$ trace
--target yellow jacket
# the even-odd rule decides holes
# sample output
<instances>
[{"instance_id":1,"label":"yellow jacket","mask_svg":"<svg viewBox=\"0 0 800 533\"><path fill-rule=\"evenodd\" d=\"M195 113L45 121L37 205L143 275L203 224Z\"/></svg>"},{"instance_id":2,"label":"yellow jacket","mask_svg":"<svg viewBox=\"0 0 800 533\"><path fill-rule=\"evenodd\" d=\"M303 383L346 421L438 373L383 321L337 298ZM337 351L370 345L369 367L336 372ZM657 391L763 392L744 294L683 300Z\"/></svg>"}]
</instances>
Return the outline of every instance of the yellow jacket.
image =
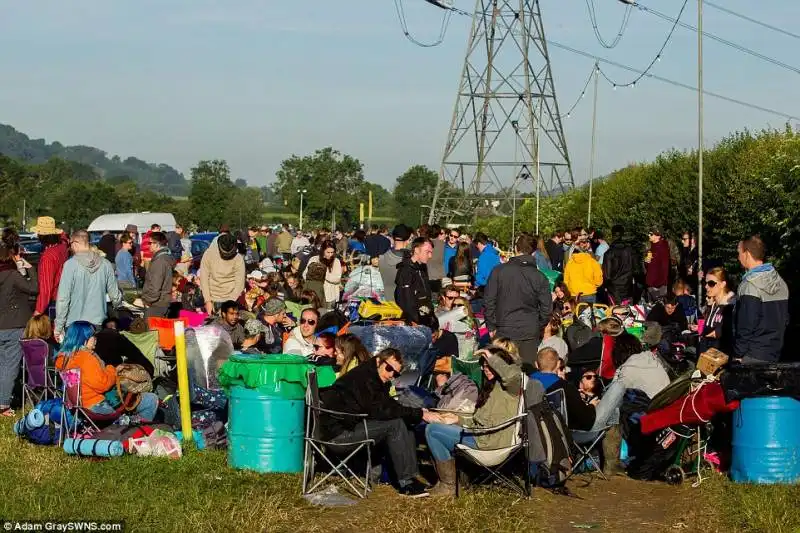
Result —
<instances>
[{"instance_id":1,"label":"yellow jacket","mask_svg":"<svg viewBox=\"0 0 800 533\"><path fill-rule=\"evenodd\" d=\"M564 281L571 295L576 298L579 293L584 296L594 295L603 283L603 277L601 268L599 263L588 253L579 252L571 254L570 258L564 270Z\"/></svg>"}]
</instances>

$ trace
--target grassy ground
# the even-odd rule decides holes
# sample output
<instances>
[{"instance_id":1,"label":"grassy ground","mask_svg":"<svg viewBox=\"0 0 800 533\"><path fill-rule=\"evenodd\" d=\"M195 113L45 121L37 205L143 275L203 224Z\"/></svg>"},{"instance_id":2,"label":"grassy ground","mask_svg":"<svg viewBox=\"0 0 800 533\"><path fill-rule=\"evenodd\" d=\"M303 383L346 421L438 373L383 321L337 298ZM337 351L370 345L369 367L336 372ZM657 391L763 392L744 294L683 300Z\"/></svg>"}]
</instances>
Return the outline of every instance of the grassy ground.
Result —
<instances>
[{"instance_id":1,"label":"grassy ground","mask_svg":"<svg viewBox=\"0 0 800 533\"><path fill-rule=\"evenodd\" d=\"M783 532L796 531L800 523L794 507L800 499L800 488L757 488L735 485L717 478L694 490L688 483L676 488L659 483L642 483L619 477L607 481L579 479L569 485L577 497L556 496L544 490L535 490L531 501L523 501L501 490L470 489L458 500L406 500L382 485L366 500L347 508L320 508L309 505L300 496L300 477L287 475L262 475L228 469L224 452L190 452L179 461L127 456L110 460L94 460L66 456L61 450L34 446L14 439L8 421L0 421L0 472L5 488L0 504L0 518L16 520L72 519L93 520L125 520L127 531L290 531L294 532L337 531L544 531L563 532L590 529L602 531L760 531Z\"/></svg>"}]
</instances>

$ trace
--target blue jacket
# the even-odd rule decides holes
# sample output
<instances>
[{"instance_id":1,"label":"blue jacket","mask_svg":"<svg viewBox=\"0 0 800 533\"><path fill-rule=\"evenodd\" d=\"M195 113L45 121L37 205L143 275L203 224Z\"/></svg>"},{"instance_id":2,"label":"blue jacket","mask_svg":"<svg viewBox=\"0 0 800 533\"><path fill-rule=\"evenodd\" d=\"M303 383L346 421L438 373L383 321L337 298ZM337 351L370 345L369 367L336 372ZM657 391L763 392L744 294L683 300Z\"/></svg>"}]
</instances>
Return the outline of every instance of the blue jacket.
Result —
<instances>
[{"instance_id":1,"label":"blue jacket","mask_svg":"<svg viewBox=\"0 0 800 533\"><path fill-rule=\"evenodd\" d=\"M551 262L541 251L537 250L534 253L534 257L536 261L537 268L541 271L546 270L553 270Z\"/></svg>"},{"instance_id":2,"label":"blue jacket","mask_svg":"<svg viewBox=\"0 0 800 533\"><path fill-rule=\"evenodd\" d=\"M493 246L488 244L478 258L476 274L476 286L481 287L486 285L493 270L501 263L499 253Z\"/></svg>"},{"instance_id":3,"label":"blue jacket","mask_svg":"<svg viewBox=\"0 0 800 533\"><path fill-rule=\"evenodd\" d=\"M120 248L115 257L116 278L118 282L126 282L132 284L135 288L136 284L133 269L133 258L129 251Z\"/></svg>"},{"instance_id":4,"label":"blue jacket","mask_svg":"<svg viewBox=\"0 0 800 533\"><path fill-rule=\"evenodd\" d=\"M113 308L122 304L123 296L119 288L110 262L93 251L76 254L64 264L56 304L56 315L54 332L60 334L72 323L78 321L86 321L99 326L106 317L107 306L106 295L110 298Z\"/></svg>"},{"instance_id":5,"label":"blue jacket","mask_svg":"<svg viewBox=\"0 0 800 533\"><path fill-rule=\"evenodd\" d=\"M785 331L789 321L789 312L788 301L789 293L787 285L771 264L767 263L749 270L744 276L737 293L734 315L734 351L736 356L744 359L744 362L775 362L779 360L782 351Z\"/></svg>"},{"instance_id":6,"label":"blue jacket","mask_svg":"<svg viewBox=\"0 0 800 533\"><path fill-rule=\"evenodd\" d=\"M443 256L443 264L445 275L449 271L451 259L456 256L457 252L457 247L452 247L446 243L444 247Z\"/></svg>"}]
</instances>

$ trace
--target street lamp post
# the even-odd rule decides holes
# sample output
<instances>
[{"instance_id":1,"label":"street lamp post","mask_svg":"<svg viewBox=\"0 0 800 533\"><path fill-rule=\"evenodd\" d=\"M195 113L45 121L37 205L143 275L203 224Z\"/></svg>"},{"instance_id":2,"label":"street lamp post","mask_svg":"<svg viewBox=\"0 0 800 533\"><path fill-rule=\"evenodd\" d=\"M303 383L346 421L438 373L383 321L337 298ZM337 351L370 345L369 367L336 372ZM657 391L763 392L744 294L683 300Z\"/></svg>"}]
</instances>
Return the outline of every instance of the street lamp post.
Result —
<instances>
[{"instance_id":1,"label":"street lamp post","mask_svg":"<svg viewBox=\"0 0 800 533\"><path fill-rule=\"evenodd\" d=\"M297 191L300 195L300 202L299 225L299 230L302 231L303 227L303 204L304 194L308 192L307 191L306 189L298 189Z\"/></svg>"},{"instance_id":2,"label":"street lamp post","mask_svg":"<svg viewBox=\"0 0 800 533\"><path fill-rule=\"evenodd\" d=\"M703 191L704 168L703 170L704 135L703 72L703 0L698 0L698 89L698 231L697 238L698 262L697 270L702 270L703 266ZM703 302L702 295L704 287L702 279L698 275L698 283L697 302Z\"/></svg>"}]
</instances>

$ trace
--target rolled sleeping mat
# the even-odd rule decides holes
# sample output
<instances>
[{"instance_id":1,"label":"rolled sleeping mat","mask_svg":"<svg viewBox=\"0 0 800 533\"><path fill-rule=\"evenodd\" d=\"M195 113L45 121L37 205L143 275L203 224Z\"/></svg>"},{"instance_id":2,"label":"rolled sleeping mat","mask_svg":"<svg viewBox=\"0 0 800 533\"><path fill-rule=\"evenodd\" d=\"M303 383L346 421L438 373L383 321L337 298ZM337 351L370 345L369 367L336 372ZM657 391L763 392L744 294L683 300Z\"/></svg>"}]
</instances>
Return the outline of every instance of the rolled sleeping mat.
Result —
<instances>
[{"instance_id":1,"label":"rolled sleeping mat","mask_svg":"<svg viewBox=\"0 0 800 533\"><path fill-rule=\"evenodd\" d=\"M64 442L63 447L64 451L70 455L102 457L111 457L122 456L124 452L123 445L120 441L92 439L77 439L67 438Z\"/></svg>"},{"instance_id":2,"label":"rolled sleeping mat","mask_svg":"<svg viewBox=\"0 0 800 533\"><path fill-rule=\"evenodd\" d=\"M45 422L45 417L41 410L37 409L32 409L26 416L19 420L14 425L13 430L16 435L23 435L33 430L43 426Z\"/></svg>"}]
</instances>

